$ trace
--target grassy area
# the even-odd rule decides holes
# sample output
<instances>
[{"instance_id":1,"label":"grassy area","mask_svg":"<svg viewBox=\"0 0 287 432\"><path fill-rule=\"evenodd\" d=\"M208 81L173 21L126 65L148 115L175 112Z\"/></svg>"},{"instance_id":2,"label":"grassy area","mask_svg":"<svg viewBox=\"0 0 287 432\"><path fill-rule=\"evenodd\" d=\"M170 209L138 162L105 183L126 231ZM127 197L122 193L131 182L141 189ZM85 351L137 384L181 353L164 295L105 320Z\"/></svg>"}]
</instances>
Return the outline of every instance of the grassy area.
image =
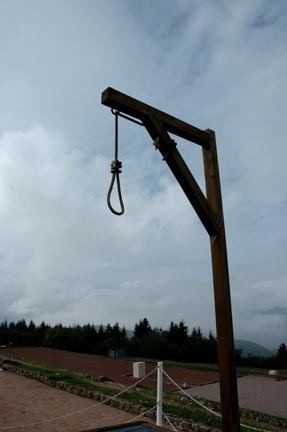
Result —
<instances>
[{"instance_id":1,"label":"grassy area","mask_svg":"<svg viewBox=\"0 0 287 432\"><path fill-rule=\"evenodd\" d=\"M113 396L117 394L120 390L116 388L111 385L104 383L97 382L97 378L88 377L84 374L65 369L61 369L53 367L43 366L35 363L31 363L13 360L9 360L9 363L21 369L39 373L43 376L50 380L55 381L59 381L85 388L86 390L95 391L105 394L109 396Z\"/></svg>"},{"instance_id":2,"label":"grassy area","mask_svg":"<svg viewBox=\"0 0 287 432\"><path fill-rule=\"evenodd\" d=\"M197 370L205 372L218 372L218 364L202 363L190 363L167 360L164 360L164 364L166 368L173 367L183 368L191 370ZM268 375L268 369L245 367L238 367L236 368L238 376L251 375ZM148 358L126 357L121 360L132 361L130 362L144 361L148 364L156 365L157 360ZM278 373L287 374L287 370L280 370Z\"/></svg>"},{"instance_id":3,"label":"grassy area","mask_svg":"<svg viewBox=\"0 0 287 432\"><path fill-rule=\"evenodd\" d=\"M36 372L48 378L49 380L60 381L81 387L91 391L96 391L108 396L114 396L119 393L121 389L112 384L96 382L96 377L87 376L83 374L63 369L59 369L54 367L44 366L31 362L25 362L14 360L9 360L9 363L19 368L33 372ZM180 418L212 427L216 428L220 428L221 424L221 420L215 416L196 406L192 405L187 398L182 399L175 396L175 392L165 392L163 411L168 415L173 415ZM148 388L140 385L137 389L130 390L120 395L120 399L139 405L147 409L152 408L155 404L155 397L154 390L152 391ZM251 423L249 420L243 422L252 426L255 422ZM265 430L275 430L268 426L268 428L264 427ZM248 431L248 428L242 428L242 431ZM171 362L172 365L176 364L175 362ZM254 426L258 427L257 422ZM220 405L212 405L216 407Z\"/></svg>"},{"instance_id":4,"label":"grassy area","mask_svg":"<svg viewBox=\"0 0 287 432\"><path fill-rule=\"evenodd\" d=\"M215 364L194 363L190 363L180 362L169 360L164 360L164 365L167 367L179 367L188 369L192 369L204 371L213 371L217 372L219 367ZM135 357L124 357L120 359L132 362L144 361L148 364L151 364L155 366L159 360L149 358Z\"/></svg>"},{"instance_id":5,"label":"grassy area","mask_svg":"<svg viewBox=\"0 0 287 432\"><path fill-rule=\"evenodd\" d=\"M9 363L19 368L33 372L37 372L51 380L60 381L79 386L91 391L97 391L108 396L114 396L122 390L111 385L101 383L94 383L91 378L87 378L82 374L81 374L67 370L44 366L38 364L25 362L14 360L9 360ZM168 400L169 396L167 393L164 404L163 409L166 414L174 415L182 418L214 427L220 427L220 420L215 417L208 414L204 411L190 406L184 406ZM152 408L155 404L155 396L147 396L148 390L143 387L142 389L130 390L120 395L120 399L139 405L145 408Z\"/></svg>"}]
</instances>

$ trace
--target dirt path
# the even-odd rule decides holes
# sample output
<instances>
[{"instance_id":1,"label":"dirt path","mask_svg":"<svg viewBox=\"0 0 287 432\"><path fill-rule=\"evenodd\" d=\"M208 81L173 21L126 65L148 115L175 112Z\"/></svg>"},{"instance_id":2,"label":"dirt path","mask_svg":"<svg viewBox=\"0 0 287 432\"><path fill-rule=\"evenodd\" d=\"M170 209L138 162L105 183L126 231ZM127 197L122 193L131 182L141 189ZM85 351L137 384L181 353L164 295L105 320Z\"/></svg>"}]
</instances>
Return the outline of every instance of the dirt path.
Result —
<instances>
[{"instance_id":1,"label":"dirt path","mask_svg":"<svg viewBox=\"0 0 287 432\"><path fill-rule=\"evenodd\" d=\"M114 408L102 405L96 407L96 402L73 395L67 392L55 389L33 380L7 372L0 372L0 430L14 432L18 431L29 432L76 432L94 427L99 427L123 423L133 418L134 416ZM93 406L95 407L83 411L76 415L67 416L51 422L50 420L56 417L66 415L76 411ZM16 425L24 425L29 424L27 427L18 429ZM46 422L38 425L32 424L39 421Z\"/></svg>"},{"instance_id":2,"label":"dirt path","mask_svg":"<svg viewBox=\"0 0 287 432\"><path fill-rule=\"evenodd\" d=\"M240 407L247 408L277 416L287 417L287 380L281 381L277 381L271 377L255 376L246 376L237 379L238 385L239 401ZM187 390L189 394L203 397L211 400L220 401L219 383L212 384L201 386L195 386L188 390Z\"/></svg>"},{"instance_id":3,"label":"dirt path","mask_svg":"<svg viewBox=\"0 0 287 432\"><path fill-rule=\"evenodd\" d=\"M118 383L126 385L130 385L136 381L132 376L132 362L128 361L87 354L76 353L48 348L42 347L27 347L15 348L7 348L0 351L1 356L14 356L21 359L27 360L31 360L62 368L70 369L87 372L95 375L108 377ZM167 369L168 373L174 380L180 384L186 383L188 385L199 385L211 383L218 380L218 374L215 372L193 370L177 367L172 367ZM145 381L146 385L156 386L155 376L149 380ZM146 371L147 373L153 369L152 365L146 364Z\"/></svg>"}]
</instances>

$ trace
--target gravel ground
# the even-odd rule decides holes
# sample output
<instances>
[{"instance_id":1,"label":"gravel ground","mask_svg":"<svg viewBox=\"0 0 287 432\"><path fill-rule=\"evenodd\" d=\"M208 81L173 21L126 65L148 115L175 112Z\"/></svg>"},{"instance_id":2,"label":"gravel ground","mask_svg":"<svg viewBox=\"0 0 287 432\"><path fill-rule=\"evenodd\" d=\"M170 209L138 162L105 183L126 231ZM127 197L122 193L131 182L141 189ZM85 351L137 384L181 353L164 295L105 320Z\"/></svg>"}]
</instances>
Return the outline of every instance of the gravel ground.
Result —
<instances>
[{"instance_id":1,"label":"gravel ground","mask_svg":"<svg viewBox=\"0 0 287 432\"><path fill-rule=\"evenodd\" d=\"M97 402L76 396L64 391L58 390L45 385L34 380L29 379L5 371L0 373L0 431L47 432L76 432L94 427L100 427L123 423L133 418L133 415L108 406L98 406L74 415L65 417L57 420L35 425L32 424L35 422L51 420L56 417L65 415L84 408L95 405ZM30 424L24 428L18 428L14 426L21 425Z\"/></svg>"},{"instance_id":2,"label":"gravel ground","mask_svg":"<svg viewBox=\"0 0 287 432\"><path fill-rule=\"evenodd\" d=\"M287 417L287 380L277 381L274 379L269 377L255 376L246 376L237 379L238 384L239 402L240 407L252 409L261 412L277 416ZM211 400L220 401L219 383L212 384L201 386L194 386L187 390L188 394L195 395Z\"/></svg>"}]
</instances>

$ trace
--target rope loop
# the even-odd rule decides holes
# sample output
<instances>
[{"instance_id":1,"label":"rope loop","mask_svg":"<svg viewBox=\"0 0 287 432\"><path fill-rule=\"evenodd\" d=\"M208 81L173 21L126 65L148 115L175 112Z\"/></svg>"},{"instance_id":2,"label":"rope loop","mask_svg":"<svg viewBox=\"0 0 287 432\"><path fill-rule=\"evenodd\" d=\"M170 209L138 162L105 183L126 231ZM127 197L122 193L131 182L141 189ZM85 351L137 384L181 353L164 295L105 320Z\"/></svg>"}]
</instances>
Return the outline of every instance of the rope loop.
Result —
<instances>
[{"instance_id":1,"label":"rope loop","mask_svg":"<svg viewBox=\"0 0 287 432\"><path fill-rule=\"evenodd\" d=\"M119 111L114 111L116 110L110 109L115 117L115 157L111 164L111 170L112 178L110 186L108 191L107 198L107 204L109 208L112 213L119 216L123 214L125 210L122 197L120 181L119 175L122 171L121 172L122 166L122 162L118 160L118 121ZM120 211L115 210L111 203L111 196L115 182L116 180L119 201L120 205Z\"/></svg>"}]
</instances>

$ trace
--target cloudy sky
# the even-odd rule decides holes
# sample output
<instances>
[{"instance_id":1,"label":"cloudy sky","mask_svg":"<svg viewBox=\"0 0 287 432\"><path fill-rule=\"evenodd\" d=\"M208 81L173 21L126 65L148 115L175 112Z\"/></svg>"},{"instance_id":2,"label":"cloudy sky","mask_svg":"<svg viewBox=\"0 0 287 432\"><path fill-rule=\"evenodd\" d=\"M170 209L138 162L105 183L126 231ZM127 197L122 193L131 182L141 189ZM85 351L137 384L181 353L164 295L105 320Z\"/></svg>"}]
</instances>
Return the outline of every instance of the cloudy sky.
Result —
<instances>
[{"instance_id":1,"label":"cloudy sky","mask_svg":"<svg viewBox=\"0 0 287 432\"><path fill-rule=\"evenodd\" d=\"M247 339L273 347L287 339L287 232L286 228L287 194L286 189L287 5L285 0L224 1L200 0L0 0L0 295L0 319L16 320L22 318L52 323L117 322L132 329L135 322L146 316L153 326L167 326L169 322L184 319L189 326L201 326L205 333L215 328L211 266L208 236L144 129L120 118L120 158L123 162L122 186L126 212L122 217L113 216L106 206L106 196L111 178L109 167L113 155L114 119L108 108L101 105L101 92L109 85L203 129L210 128L216 130L224 205L229 258L235 337ZM178 146L200 184L204 188L200 146L178 140Z\"/></svg>"}]
</instances>

